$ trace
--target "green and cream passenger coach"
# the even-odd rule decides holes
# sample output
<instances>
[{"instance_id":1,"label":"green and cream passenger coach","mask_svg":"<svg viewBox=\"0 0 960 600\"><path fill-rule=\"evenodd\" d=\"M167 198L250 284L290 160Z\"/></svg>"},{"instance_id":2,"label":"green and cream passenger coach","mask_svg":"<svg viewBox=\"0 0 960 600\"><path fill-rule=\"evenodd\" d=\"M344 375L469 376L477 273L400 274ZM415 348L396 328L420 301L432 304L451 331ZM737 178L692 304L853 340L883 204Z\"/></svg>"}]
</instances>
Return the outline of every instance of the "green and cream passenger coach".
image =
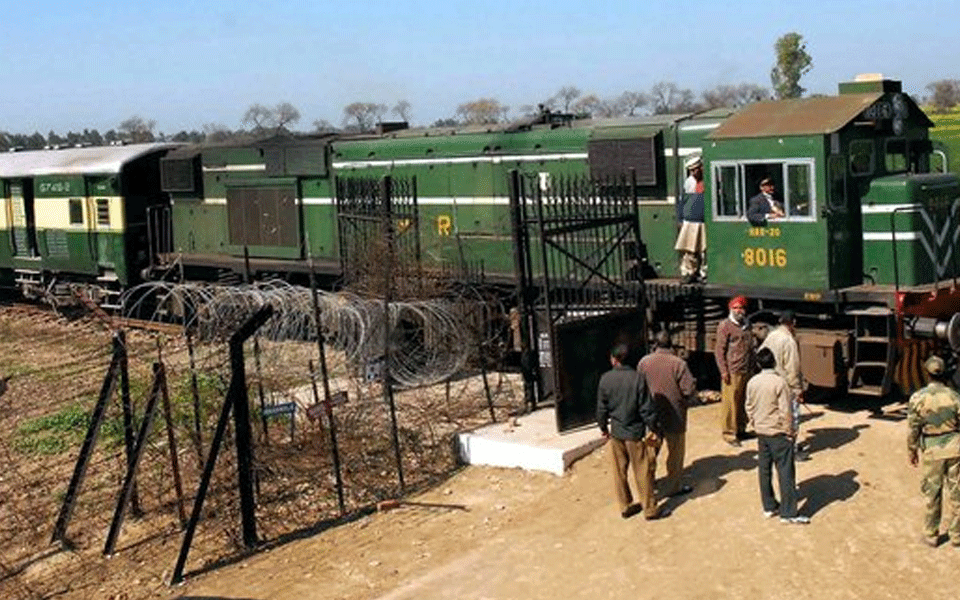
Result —
<instances>
[{"instance_id":1,"label":"green and cream passenger coach","mask_svg":"<svg viewBox=\"0 0 960 600\"><path fill-rule=\"evenodd\" d=\"M16 285L26 297L42 297L59 302L74 302L79 292L99 303L109 303L119 292L140 280L140 271L149 265L146 218L148 207L164 205L169 201L160 188L159 160L174 144L140 144L136 145L72 148L0 153L0 190L2 194L0 217L0 267L8 285Z\"/></svg>"}]
</instances>

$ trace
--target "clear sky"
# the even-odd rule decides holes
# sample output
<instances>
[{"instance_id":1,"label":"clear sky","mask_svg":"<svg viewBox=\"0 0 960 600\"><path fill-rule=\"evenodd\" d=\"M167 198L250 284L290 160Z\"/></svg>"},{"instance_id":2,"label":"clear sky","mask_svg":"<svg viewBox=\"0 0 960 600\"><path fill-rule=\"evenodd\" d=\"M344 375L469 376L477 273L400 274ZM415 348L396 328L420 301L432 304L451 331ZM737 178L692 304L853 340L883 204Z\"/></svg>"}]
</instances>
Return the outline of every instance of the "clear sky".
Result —
<instances>
[{"instance_id":1,"label":"clear sky","mask_svg":"<svg viewBox=\"0 0 960 600\"><path fill-rule=\"evenodd\" d=\"M97 129L104 133L132 115L156 121L155 133L197 129L210 122L240 129L242 115L251 104L292 103L303 115L293 129L309 130L318 118L340 125L345 105L357 101L393 105L402 98L410 102L415 126L453 115L459 103L490 96L514 109L545 100L561 87L570 84L604 99L626 91L647 91L658 81L672 81L697 93L720 84L755 83L769 88L775 39L792 30L803 35L814 67L800 82L810 93L835 93L837 83L869 71L903 81L905 92L924 96L928 82L960 76L960 36L947 33L960 19L960 1L928 0L918 5L900 0L732 0L724 1L582 0L461 0L245 1L165 0L158 2L49 0L45 2L7 2L2 12L0 44L0 130L21 133Z\"/></svg>"}]
</instances>

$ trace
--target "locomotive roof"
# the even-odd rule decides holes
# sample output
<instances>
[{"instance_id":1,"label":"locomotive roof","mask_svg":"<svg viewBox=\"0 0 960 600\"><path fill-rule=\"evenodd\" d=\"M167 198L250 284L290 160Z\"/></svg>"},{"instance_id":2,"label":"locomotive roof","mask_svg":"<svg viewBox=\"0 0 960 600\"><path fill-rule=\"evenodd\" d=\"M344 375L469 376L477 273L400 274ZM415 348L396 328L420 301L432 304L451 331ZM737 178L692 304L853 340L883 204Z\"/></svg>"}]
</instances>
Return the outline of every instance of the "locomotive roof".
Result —
<instances>
[{"instance_id":1,"label":"locomotive roof","mask_svg":"<svg viewBox=\"0 0 960 600\"><path fill-rule=\"evenodd\" d=\"M727 120L707 136L708 139L719 139L830 134L840 130L878 100L884 97L884 93L862 93L823 97L774 101L763 101L748 105ZM918 110L910 114L922 114ZM927 126L934 125L928 120Z\"/></svg>"},{"instance_id":2,"label":"locomotive roof","mask_svg":"<svg viewBox=\"0 0 960 600\"><path fill-rule=\"evenodd\" d=\"M432 127L401 129L382 134L370 133L349 134L341 136L339 140L348 140L369 139L374 140L387 138L436 137L454 135L497 133L510 133L533 130L570 129L606 127L665 127L677 122L695 119L719 119L727 117L732 111L728 109L715 109L699 113L682 113L630 116L611 118L578 118L559 124L545 124L534 122L520 121L509 123L498 123L474 125L459 125L447 127Z\"/></svg>"},{"instance_id":3,"label":"locomotive roof","mask_svg":"<svg viewBox=\"0 0 960 600\"><path fill-rule=\"evenodd\" d=\"M53 150L40 150L0 153L0 177L27 177L41 175L68 174L118 173L125 164L147 154L164 149L175 148L179 144L161 143L149 143L118 146L102 146Z\"/></svg>"}]
</instances>

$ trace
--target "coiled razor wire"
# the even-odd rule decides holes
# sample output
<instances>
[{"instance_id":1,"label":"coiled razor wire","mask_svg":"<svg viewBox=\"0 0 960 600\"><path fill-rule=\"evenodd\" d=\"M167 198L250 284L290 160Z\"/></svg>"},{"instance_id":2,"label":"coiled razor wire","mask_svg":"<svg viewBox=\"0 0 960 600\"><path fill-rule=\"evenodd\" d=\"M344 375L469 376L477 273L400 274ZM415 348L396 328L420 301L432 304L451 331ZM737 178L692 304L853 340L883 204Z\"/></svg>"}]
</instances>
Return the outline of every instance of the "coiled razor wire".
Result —
<instances>
[{"instance_id":1,"label":"coiled razor wire","mask_svg":"<svg viewBox=\"0 0 960 600\"><path fill-rule=\"evenodd\" d=\"M402 387L412 388L436 383L447 379L463 369L476 344L476 333L470 331L470 320L465 317L466 303L442 299L391 302L389 306L389 338L385 334L384 304L382 300L363 298L349 292L317 291L322 331L327 344L344 352L348 362L356 367L381 363L386 355L385 344L389 343L389 371L392 380ZM273 315L258 332L262 338L277 341L316 341L317 331L311 289L276 280L232 286L192 283L147 282L128 290L121 298L124 316L160 322L179 322L201 342L222 342L260 308L268 304L274 308Z\"/></svg>"}]
</instances>

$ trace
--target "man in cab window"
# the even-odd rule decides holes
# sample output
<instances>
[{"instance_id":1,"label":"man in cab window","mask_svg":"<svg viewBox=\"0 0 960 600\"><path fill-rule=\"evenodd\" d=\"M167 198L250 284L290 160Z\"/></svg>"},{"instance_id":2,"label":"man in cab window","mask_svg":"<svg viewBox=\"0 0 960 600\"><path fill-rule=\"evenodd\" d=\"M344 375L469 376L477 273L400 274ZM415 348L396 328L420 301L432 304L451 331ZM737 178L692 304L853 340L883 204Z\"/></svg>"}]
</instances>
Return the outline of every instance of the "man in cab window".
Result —
<instances>
[{"instance_id":1,"label":"man in cab window","mask_svg":"<svg viewBox=\"0 0 960 600\"><path fill-rule=\"evenodd\" d=\"M782 203L774 198L775 186L773 181L770 177L766 177L761 180L759 185L760 193L750 198L748 204L747 217L750 224L759 227L763 227L767 225L768 219L777 219L781 218L785 215Z\"/></svg>"}]
</instances>

